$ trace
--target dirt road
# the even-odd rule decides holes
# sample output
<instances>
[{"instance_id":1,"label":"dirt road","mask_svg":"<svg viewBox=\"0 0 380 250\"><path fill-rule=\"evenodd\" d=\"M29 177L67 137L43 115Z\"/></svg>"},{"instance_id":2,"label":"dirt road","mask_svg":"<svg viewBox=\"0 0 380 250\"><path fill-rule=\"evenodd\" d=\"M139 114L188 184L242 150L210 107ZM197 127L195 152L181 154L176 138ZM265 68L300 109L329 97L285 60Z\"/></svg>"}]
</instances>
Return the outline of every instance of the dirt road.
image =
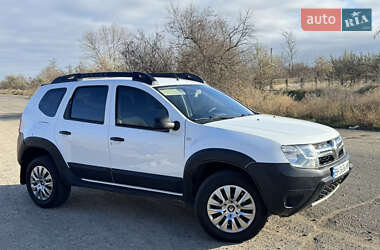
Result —
<instances>
[{"instance_id":1,"label":"dirt road","mask_svg":"<svg viewBox=\"0 0 380 250\"><path fill-rule=\"evenodd\" d=\"M27 101L25 97L0 95L0 249L80 249L84 248L99 249L109 248L118 249L207 249L211 248L252 249L311 249L315 248L340 249L380 249L380 132L370 132L341 130L347 149L352 154L352 161L355 167L345 183L341 187L330 199L312 208L307 209L298 214L288 218L271 217L261 233L253 239L241 244L230 244L218 242L206 235L198 224L193 212L178 201L141 197L95 190L73 188L71 197L65 205L57 209L44 210L35 206L28 196L24 186L19 185L19 169L16 159L16 143L18 118Z\"/></svg>"}]
</instances>

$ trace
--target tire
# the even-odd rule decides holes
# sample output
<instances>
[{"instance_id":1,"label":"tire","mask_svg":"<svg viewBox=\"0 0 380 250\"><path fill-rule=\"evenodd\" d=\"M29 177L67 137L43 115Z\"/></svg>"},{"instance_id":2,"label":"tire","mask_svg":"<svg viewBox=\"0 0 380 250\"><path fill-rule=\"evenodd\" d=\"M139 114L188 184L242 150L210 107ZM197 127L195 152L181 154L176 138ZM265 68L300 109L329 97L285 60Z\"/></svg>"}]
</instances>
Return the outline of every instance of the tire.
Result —
<instances>
[{"instance_id":1,"label":"tire","mask_svg":"<svg viewBox=\"0 0 380 250\"><path fill-rule=\"evenodd\" d=\"M208 234L219 240L229 242L240 242L251 239L263 228L267 220L267 212L258 192L251 181L244 176L237 172L231 171L222 171L207 178L201 185L196 196L195 207L196 213L201 225ZM223 196L221 200L214 197L215 194ZM225 198L229 192L232 202ZM216 193L218 189L222 193ZM218 212L210 209L218 209ZM210 220L214 218L214 223ZM249 202L251 197L252 202ZM228 201L223 202L223 199Z\"/></svg>"},{"instance_id":2,"label":"tire","mask_svg":"<svg viewBox=\"0 0 380 250\"><path fill-rule=\"evenodd\" d=\"M39 207L46 208L52 208L57 207L63 204L68 198L70 194L71 190L71 186L63 183L59 176L58 172L55 165L49 156L40 156L30 162L27 168L26 175L26 184L28 192L31 198Z\"/></svg>"}]
</instances>

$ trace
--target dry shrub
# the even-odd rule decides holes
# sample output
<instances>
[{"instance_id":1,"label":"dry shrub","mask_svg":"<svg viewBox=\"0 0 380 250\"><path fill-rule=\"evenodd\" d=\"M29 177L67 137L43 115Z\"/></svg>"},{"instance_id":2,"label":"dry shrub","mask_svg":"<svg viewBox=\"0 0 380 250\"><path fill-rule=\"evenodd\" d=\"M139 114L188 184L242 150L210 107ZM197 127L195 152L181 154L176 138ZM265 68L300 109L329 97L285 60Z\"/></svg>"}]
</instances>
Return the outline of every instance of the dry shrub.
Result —
<instances>
[{"instance_id":1,"label":"dry shrub","mask_svg":"<svg viewBox=\"0 0 380 250\"><path fill-rule=\"evenodd\" d=\"M280 115L296 116L295 107L299 104L288 96L275 93L276 92L264 91L251 87L246 87L243 91L237 92L237 91L231 94L234 98L238 100L247 106L259 112Z\"/></svg>"},{"instance_id":2,"label":"dry shrub","mask_svg":"<svg viewBox=\"0 0 380 250\"><path fill-rule=\"evenodd\" d=\"M24 89L25 90L19 89L0 89L0 94L20 95L25 95L23 96L31 97L38 88L39 87L32 87L34 88Z\"/></svg>"},{"instance_id":3,"label":"dry shrub","mask_svg":"<svg viewBox=\"0 0 380 250\"><path fill-rule=\"evenodd\" d=\"M335 88L324 91L318 96L314 94L310 94L306 95L304 99L300 103L301 105L297 107L299 110L299 117L302 118L314 120L322 123L337 126L339 127L345 125L345 121L343 119L346 107L346 104L352 101L352 97L346 90Z\"/></svg>"},{"instance_id":4,"label":"dry shrub","mask_svg":"<svg viewBox=\"0 0 380 250\"><path fill-rule=\"evenodd\" d=\"M233 97L247 106L260 112L309 120L336 127L345 127L358 125L362 128L371 129L380 129L380 88L374 90L365 94L357 94L354 89L340 88L325 88L320 95L310 94L306 95L305 98L298 102L286 95L279 93L259 90L251 87L248 87L239 92L235 90L230 93Z\"/></svg>"},{"instance_id":5,"label":"dry shrub","mask_svg":"<svg viewBox=\"0 0 380 250\"><path fill-rule=\"evenodd\" d=\"M364 128L380 128L380 113L378 108L380 105L380 89L366 94L355 94L353 89L331 88L333 89L326 89L319 97L311 95L305 97L299 104L303 104L296 107L299 109L300 118L312 119L318 122L338 127L344 127L358 125Z\"/></svg>"},{"instance_id":6,"label":"dry shrub","mask_svg":"<svg viewBox=\"0 0 380 250\"><path fill-rule=\"evenodd\" d=\"M354 95L354 101L350 103L350 109L344 114L346 121L352 124L358 124L364 127L371 128L380 128L380 89L376 89L378 90L362 95Z\"/></svg>"},{"instance_id":7,"label":"dry shrub","mask_svg":"<svg viewBox=\"0 0 380 250\"><path fill-rule=\"evenodd\" d=\"M228 90L228 94L247 106L261 113L271 114L291 117L309 120L336 127L345 127L358 125L362 128L371 129L380 129L380 87L364 94L360 94L354 89L349 89L340 87L330 88L325 88L319 95L313 94L308 94L300 101L296 101L292 98L279 92L265 91L250 87L236 87Z\"/></svg>"}]
</instances>

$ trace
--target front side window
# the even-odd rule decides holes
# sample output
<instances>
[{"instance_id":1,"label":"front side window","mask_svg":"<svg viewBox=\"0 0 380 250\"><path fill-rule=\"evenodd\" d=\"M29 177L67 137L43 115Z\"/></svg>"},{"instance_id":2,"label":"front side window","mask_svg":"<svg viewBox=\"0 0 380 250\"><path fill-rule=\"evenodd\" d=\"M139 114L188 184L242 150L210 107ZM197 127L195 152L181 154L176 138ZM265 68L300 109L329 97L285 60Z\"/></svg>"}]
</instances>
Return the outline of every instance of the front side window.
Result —
<instances>
[{"instance_id":1,"label":"front side window","mask_svg":"<svg viewBox=\"0 0 380 250\"><path fill-rule=\"evenodd\" d=\"M191 120L198 123L205 123L225 119L229 119L242 116L253 115L253 112L225 94L215 89L205 85L177 85L175 86L170 86L156 87L157 90L163 95L187 117Z\"/></svg>"},{"instance_id":2,"label":"front side window","mask_svg":"<svg viewBox=\"0 0 380 250\"><path fill-rule=\"evenodd\" d=\"M116 126L123 126L147 129L154 129L161 120L168 119L168 112L164 106L155 98L148 93L142 90L136 88L123 86L117 87L116 100Z\"/></svg>"},{"instance_id":3,"label":"front side window","mask_svg":"<svg viewBox=\"0 0 380 250\"><path fill-rule=\"evenodd\" d=\"M108 86L87 86L85 87L78 87L75 91L66 111L65 118L68 119L86 122L104 124L105 110L108 90Z\"/></svg>"},{"instance_id":4,"label":"front side window","mask_svg":"<svg viewBox=\"0 0 380 250\"><path fill-rule=\"evenodd\" d=\"M45 116L54 117L61 102L66 92L66 88L55 88L57 89L52 89L47 91L39 103L39 108L43 114L44 112Z\"/></svg>"}]
</instances>

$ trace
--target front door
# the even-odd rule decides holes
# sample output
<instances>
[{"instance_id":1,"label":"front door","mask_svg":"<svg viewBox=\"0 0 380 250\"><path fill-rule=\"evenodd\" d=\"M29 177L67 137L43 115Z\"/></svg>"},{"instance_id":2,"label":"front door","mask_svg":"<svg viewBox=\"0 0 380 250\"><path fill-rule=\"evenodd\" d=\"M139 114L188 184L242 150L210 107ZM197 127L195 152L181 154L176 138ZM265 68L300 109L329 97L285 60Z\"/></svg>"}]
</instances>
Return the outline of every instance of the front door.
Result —
<instances>
[{"instance_id":1,"label":"front door","mask_svg":"<svg viewBox=\"0 0 380 250\"><path fill-rule=\"evenodd\" d=\"M111 115L110 128L109 134L110 140L110 156L114 181L119 184L123 184L134 188L160 192L177 194L182 193L182 179L184 164L184 120L165 100L159 93L147 86L145 90L137 87L127 86L119 86L114 89L115 96L114 100L115 104L114 114ZM178 121L181 127L177 130L158 131L153 128L155 124L159 119L169 119L172 121Z\"/></svg>"}]
</instances>

